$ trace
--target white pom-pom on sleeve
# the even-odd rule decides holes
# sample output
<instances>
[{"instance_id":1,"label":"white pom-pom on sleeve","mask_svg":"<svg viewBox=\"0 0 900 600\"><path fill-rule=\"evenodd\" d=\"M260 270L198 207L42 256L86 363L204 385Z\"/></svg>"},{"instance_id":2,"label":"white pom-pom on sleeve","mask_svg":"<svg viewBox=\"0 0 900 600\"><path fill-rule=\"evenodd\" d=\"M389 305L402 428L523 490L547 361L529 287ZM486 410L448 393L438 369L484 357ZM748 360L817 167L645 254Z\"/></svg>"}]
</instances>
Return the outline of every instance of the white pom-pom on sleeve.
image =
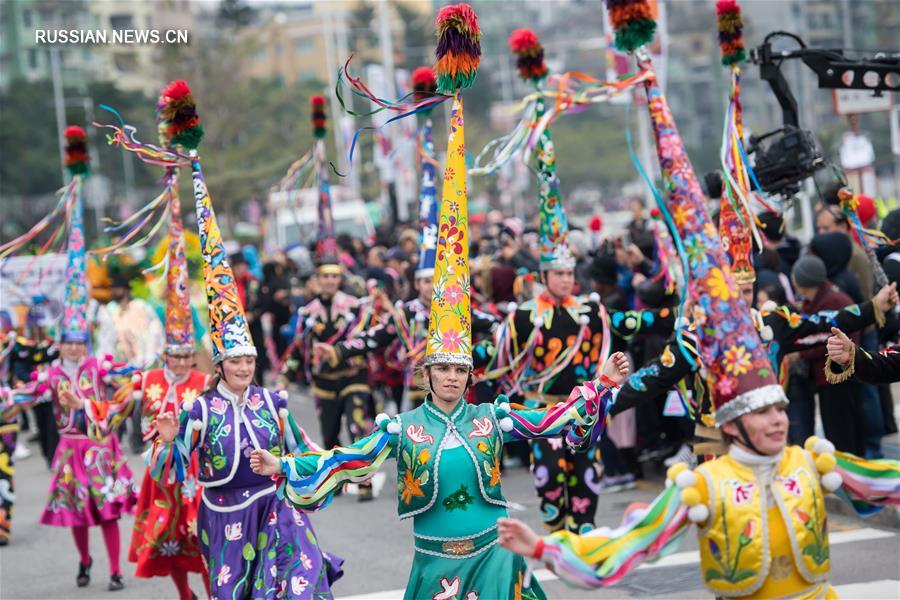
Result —
<instances>
[{"instance_id":1,"label":"white pom-pom on sleeve","mask_svg":"<svg viewBox=\"0 0 900 600\"><path fill-rule=\"evenodd\" d=\"M518 304L515 302L509 302L507 305L507 313L511 313L515 312L518 308Z\"/></svg>"},{"instance_id":2,"label":"white pom-pom on sleeve","mask_svg":"<svg viewBox=\"0 0 900 600\"><path fill-rule=\"evenodd\" d=\"M774 334L771 326L765 325L759 331L761 339L766 342L770 341L774 338Z\"/></svg>"},{"instance_id":3,"label":"white pom-pom on sleeve","mask_svg":"<svg viewBox=\"0 0 900 600\"><path fill-rule=\"evenodd\" d=\"M676 485L681 489L689 487L695 486L697 482L697 476L693 471L689 470L683 470L676 476L675 481Z\"/></svg>"},{"instance_id":4,"label":"white pom-pom on sleeve","mask_svg":"<svg viewBox=\"0 0 900 600\"><path fill-rule=\"evenodd\" d=\"M682 316L677 319L676 324L676 328L680 329L687 328L690 324L690 322L686 317Z\"/></svg>"},{"instance_id":5,"label":"white pom-pom on sleeve","mask_svg":"<svg viewBox=\"0 0 900 600\"><path fill-rule=\"evenodd\" d=\"M776 310L778 306L775 301L771 300L767 300L760 308L760 312L771 312Z\"/></svg>"},{"instance_id":6,"label":"white pom-pom on sleeve","mask_svg":"<svg viewBox=\"0 0 900 600\"><path fill-rule=\"evenodd\" d=\"M278 411L279 417L284 420L288 418L289 414L289 410L285 407L278 409Z\"/></svg>"},{"instance_id":7,"label":"white pom-pom on sleeve","mask_svg":"<svg viewBox=\"0 0 900 600\"><path fill-rule=\"evenodd\" d=\"M708 519L709 515L708 507L704 504L698 504L688 509L688 519L694 523L703 523Z\"/></svg>"},{"instance_id":8,"label":"white pom-pom on sleeve","mask_svg":"<svg viewBox=\"0 0 900 600\"><path fill-rule=\"evenodd\" d=\"M835 451L835 446L831 442L824 438L819 438L813 447L813 452L817 454L833 454Z\"/></svg>"},{"instance_id":9,"label":"white pom-pom on sleeve","mask_svg":"<svg viewBox=\"0 0 900 600\"><path fill-rule=\"evenodd\" d=\"M137 384L141 382L141 375L137 373L136 373L132 375L131 379L132 383L133 383Z\"/></svg>"},{"instance_id":10,"label":"white pom-pom on sleeve","mask_svg":"<svg viewBox=\"0 0 900 600\"><path fill-rule=\"evenodd\" d=\"M37 381L42 383L47 382L49 376L47 371L40 371L38 374Z\"/></svg>"},{"instance_id":11,"label":"white pom-pom on sleeve","mask_svg":"<svg viewBox=\"0 0 900 600\"><path fill-rule=\"evenodd\" d=\"M142 400L143 396L143 393L141 389L135 389L133 392L133 398L136 400Z\"/></svg>"},{"instance_id":12,"label":"white pom-pom on sleeve","mask_svg":"<svg viewBox=\"0 0 900 600\"><path fill-rule=\"evenodd\" d=\"M500 410L508 413L511 409L509 402L502 402L496 407Z\"/></svg>"},{"instance_id":13,"label":"white pom-pom on sleeve","mask_svg":"<svg viewBox=\"0 0 900 600\"><path fill-rule=\"evenodd\" d=\"M109 371L112 367L112 363L108 360L104 360L101 365L102 369Z\"/></svg>"},{"instance_id":14,"label":"white pom-pom on sleeve","mask_svg":"<svg viewBox=\"0 0 900 600\"><path fill-rule=\"evenodd\" d=\"M202 421L198 420L193 420L191 425L192 429L196 431L200 431L203 429L203 425Z\"/></svg>"},{"instance_id":15,"label":"white pom-pom on sleeve","mask_svg":"<svg viewBox=\"0 0 900 600\"><path fill-rule=\"evenodd\" d=\"M390 418L387 414L382 412L378 414L375 418L375 420L376 426L381 427L382 423L383 423L390 420Z\"/></svg>"},{"instance_id":16,"label":"white pom-pom on sleeve","mask_svg":"<svg viewBox=\"0 0 900 600\"><path fill-rule=\"evenodd\" d=\"M581 325L585 325L589 324L590 320L590 318L587 314L583 314L579 316L579 322Z\"/></svg>"},{"instance_id":17,"label":"white pom-pom on sleeve","mask_svg":"<svg viewBox=\"0 0 900 600\"><path fill-rule=\"evenodd\" d=\"M534 327L537 329L543 328L544 324L544 318L540 316L535 319L534 323Z\"/></svg>"},{"instance_id":18,"label":"white pom-pom on sleeve","mask_svg":"<svg viewBox=\"0 0 900 600\"><path fill-rule=\"evenodd\" d=\"M107 384L110 384L112 380L111 376L107 374L108 375L103 375L101 378L102 381Z\"/></svg>"},{"instance_id":19,"label":"white pom-pom on sleeve","mask_svg":"<svg viewBox=\"0 0 900 600\"><path fill-rule=\"evenodd\" d=\"M599 304L601 300L599 293L595 292L591 292L589 295L589 300L592 302L597 303Z\"/></svg>"},{"instance_id":20,"label":"white pom-pom on sleeve","mask_svg":"<svg viewBox=\"0 0 900 600\"><path fill-rule=\"evenodd\" d=\"M280 390L276 393L278 397L284 400L287 400L289 396L288 392L285 390Z\"/></svg>"},{"instance_id":21,"label":"white pom-pom on sleeve","mask_svg":"<svg viewBox=\"0 0 900 600\"><path fill-rule=\"evenodd\" d=\"M182 408L187 411L188 411L192 410L195 400L191 399L184 402L183 401Z\"/></svg>"},{"instance_id":22,"label":"white pom-pom on sleeve","mask_svg":"<svg viewBox=\"0 0 900 600\"><path fill-rule=\"evenodd\" d=\"M825 474L821 477L821 486L829 492L833 492L840 488L843 483L842 475L836 471L832 471Z\"/></svg>"},{"instance_id":23,"label":"white pom-pom on sleeve","mask_svg":"<svg viewBox=\"0 0 900 600\"><path fill-rule=\"evenodd\" d=\"M513 420L509 417L505 417L499 420L499 426L501 430L505 432L509 432L513 430L514 426Z\"/></svg>"},{"instance_id":24,"label":"white pom-pom on sleeve","mask_svg":"<svg viewBox=\"0 0 900 600\"><path fill-rule=\"evenodd\" d=\"M392 420L387 426L387 430L389 434L399 435L401 432L401 428L400 424Z\"/></svg>"}]
</instances>

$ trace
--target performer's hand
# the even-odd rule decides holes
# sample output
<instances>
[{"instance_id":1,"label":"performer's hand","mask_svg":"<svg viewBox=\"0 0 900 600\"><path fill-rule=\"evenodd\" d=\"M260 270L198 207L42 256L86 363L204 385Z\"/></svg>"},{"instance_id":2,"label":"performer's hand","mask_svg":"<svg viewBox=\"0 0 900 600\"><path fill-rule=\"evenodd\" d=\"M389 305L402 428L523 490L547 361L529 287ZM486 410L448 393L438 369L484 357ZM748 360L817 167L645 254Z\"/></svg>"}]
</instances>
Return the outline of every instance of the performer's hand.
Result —
<instances>
[{"instance_id":1,"label":"performer's hand","mask_svg":"<svg viewBox=\"0 0 900 600\"><path fill-rule=\"evenodd\" d=\"M898 294L896 287L896 282L895 282L883 287L874 297L873 301L882 313L886 313L899 303Z\"/></svg>"},{"instance_id":2,"label":"performer's hand","mask_svg":"<svg viewBox=\"0 0 900 600\"><path fill-rule=\"evenodd\" d=\"M497 520L499 540L501 546L512 552L525 557L533 557L539 537L528 525L517 519L501 518Z\"/></svg>"},{"instance_id":3,"label":"performer's hand","mask_svg":"<svg viewBox=\"0 0 900 600\"><path fill-rule=\"evenodd\" d=\"M179 430L179 423L174 413L169 412L158 415L156 419L156 426L159 437L164 443L172 443L175 439Z\"/></svg>"},{"instance_id":4,"label":"performer's hand","mask_svg":"<svg viewBox=\"0 0 900 600\"><path fill-rule=\"evenodd\" d=\"M844 365L849 364L854 349L854 345L844 332L837 328L831 327L832 336L828 338L826 345L827 353L831 360L839 364Z\"/></svg>"},{"instance_id":5,"label":"performer's hand","mask_svg":"<svg viewBox=\"0 0 900 600\"><path fill-rule=\"evenodd\" d=\"M268 476L275 475L280 472L280 461L276 457L266 450L261 449L251 450L250 459L250 465L253 472L259 475Z\"/></svg>"},{"instance_id":6,"label":"performer's hand","mask_svg":"<svg viewBox=\"0 0 900 600\"><path fill-rule=\"evenodd\" d=\"M63 390L59 392L59 403L65 408L72 410L78 410L82 408L84 404L84 402L69 390Z\"/></svg>"},{"instance_id":7,"label":"performer's hand","mask_svg":"<svg viewBox=\"0 0 900 600\"><path fill-rule=\"evenodd\" d=\"M622 385L629 375L630 367L627 356L622 352L615 352L604 363L600 374L605 376L614 382L618 385Z\"/></svg>"}]
</instances>

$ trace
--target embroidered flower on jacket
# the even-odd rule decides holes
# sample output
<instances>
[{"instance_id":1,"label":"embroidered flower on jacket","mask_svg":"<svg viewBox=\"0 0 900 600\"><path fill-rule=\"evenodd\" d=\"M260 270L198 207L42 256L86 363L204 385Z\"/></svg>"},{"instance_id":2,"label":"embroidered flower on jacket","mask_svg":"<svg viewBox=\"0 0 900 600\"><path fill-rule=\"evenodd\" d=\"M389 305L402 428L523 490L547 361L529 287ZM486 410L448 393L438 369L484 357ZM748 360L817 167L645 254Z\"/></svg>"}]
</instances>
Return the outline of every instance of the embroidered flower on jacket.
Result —
<instances>
[{"instance_id":1,"label":"embroidered flower on jacket","mask_svg":"<svg viewBox=\"0 0 900 600\"><path fill-rule=\"evenodd\" d=\"M250 395L247 400L246 405L248 408L254 411L258 410L259 408L263 406L263 400L258 392Z\"/></svg>"},{"instance_id":2,"label":"embroidered flower on jacket","mask_svg":"<svg viewBox=\"0 0 900 600\"><path fill-rule=\"evenodd\" d=\"M222 415L226 412L227 408L227 402L220 398L213 398L210 403L210 410L217 414Z\"/></svg>"},{"instance_id":3,"label":"embroidered flower on jacket","mask_svg":"<svg viewBox=\"0 0 900 600\"><path fill-rule=\"evenodd\" d=\"M755 483L751 482L743 483L735 483L733 485L733 500L735 504L739 506L748 503L752 498L755 487Z\"/></svg>"}]
</instances>

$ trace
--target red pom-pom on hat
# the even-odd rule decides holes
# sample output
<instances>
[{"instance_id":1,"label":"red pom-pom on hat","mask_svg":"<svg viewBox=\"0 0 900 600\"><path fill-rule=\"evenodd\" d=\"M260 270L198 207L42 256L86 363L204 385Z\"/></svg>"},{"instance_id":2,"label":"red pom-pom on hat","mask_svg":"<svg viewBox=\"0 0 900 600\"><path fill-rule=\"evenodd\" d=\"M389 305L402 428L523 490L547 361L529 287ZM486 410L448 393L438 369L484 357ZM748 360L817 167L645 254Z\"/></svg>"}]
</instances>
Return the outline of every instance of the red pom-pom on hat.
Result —
<instances>
[{"instance_id":1,"label":"red pom-pom on hat","mask_svg":"<svg viewBox=\"0 0 900 600\"><path fill-rule=\"evenodd\" d=\"M512 32L507 40L511 51L517 54L532 48L538 44L538 40L536 34L530 29L525 28L523 29L517 29Z\"/></svg>"},{"instance_id":2,"label":"red pom-pom on hat","mask_svg":"<svg viewBox=\"0 0 900 600\"><path fill-rule=\"evenodd\" d=\"M858 201L857 212L860 221L864 224L871 220L876 214L876 208L875 203L872 197L861 194L857 196Z\"/></svg>"},{"instance_id":3,"label":"red pom-pom on hat","mask_svg":"<svg viewBox=\"0 0 900 600\"><path fill-rule=\"evenodd\" d=\"M76 125L69 125L64 131L64 138L86 138L85 130L81 127Z\"/></svg>"},{"instance_id":4,"label":"red pom-pom on hat","mask_svg":"<svg viewBox=\"0 0 900 600\"><path fill-rule=\"evenodd\" d=\"M170 98L174 100L179 100L192 93L191 92L189 86L184 80L177 80L172 82L163 90L161 95L164 97Z\"/></svg>"},{"instance_id":5,"label":"red pom-pom on hat","mask_svg":"<svg viewBox=\"0 0 900 600\"><path fill-rule=\"evenodd\" d=\"M413 84L421 86L432 86L436 85L436 76L434 71L431 67L423 66L414 70L411 77Z\"/></svg>"},{"instance_id":6,"label":"red pom-pom on hat","mask_svg":"<svg viewBox=\"0 0 900 600\"><path fill-rule=\"evenodd\" d=\"M740 13L740 8L735 0L718 0L715 7L717 16L721 16L725 14Z\"/></svg>"}]
</instances>

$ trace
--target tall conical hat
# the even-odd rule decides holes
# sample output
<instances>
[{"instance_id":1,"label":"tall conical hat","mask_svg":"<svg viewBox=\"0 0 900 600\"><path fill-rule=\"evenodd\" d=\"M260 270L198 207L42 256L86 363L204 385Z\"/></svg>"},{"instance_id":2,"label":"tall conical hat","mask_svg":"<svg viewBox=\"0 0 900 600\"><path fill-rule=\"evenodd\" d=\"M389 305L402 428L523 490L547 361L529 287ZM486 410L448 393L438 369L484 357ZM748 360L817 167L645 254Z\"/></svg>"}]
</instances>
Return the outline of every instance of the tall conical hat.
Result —
<instances>
[{"instance_id":1,"label":"tall conical hat","mask_svg":"<svg viewBox=\"0 0 900 600\"><path fill-rule=\"evenodd\" d=\"M439 92L453 95L447 153L440 212L434 286L430 313L429 332L424 362L425 366L436 364L451 364L472 367L469 248L463 106L460 90L474 83L481 54L479 29L476 15L469 5L463 3L441 8L436 21L438 37L436 70Z\"/></svg>"},{"instance_id":2,"label":"tall conical hat","mask_svg":"<svg viewBox=\"0 0 900 600\"><path fill-rule=\"evenodd\" d=\"M167 145L182 147L191 153L193 186L210 320L210 333L213 349L213 361L216 365L228 358L257 355L232 270L228 262L227 255L196 151L204 132L196 112L195 102L185 81L179 80L172 83L163 91L157 107L159 126Z\"/></svg>"},{"instance_id":3,"label":"tall conical hat","mask_svg":"<svg viewBox=\"0 0 900 600\"><path fill-rule=\"evenodd\" d=\"M544 128L538 139L535 152L539 182L539 211L540 267L542 271L574 268L576 261L568 242L569 226L560 196L554 147L549 128ZM544 51L534 32L529 29L515 29L508 39L509 48L517 57L517 67L521 78L537 86L548 75L548 69L544 61ZM545 113L545 106L543 98L538 98L534 119L539 122Z\"/></svg>"},{"instance_id":4,"label":"tall conical hat","mask_svg":"<svg viewBox=\"0 0 900 600\"><path fill-rule=\"evenodd\" d=\"M63 134L66 140L65 157L65 166L73 178L69 190L74 196L68 218L68 255L64 309L60 331L60 339L64 342L77 342L88 343L90 337L86 313L87 309L88 295L86 267L86 250L83 219L83 203L84 181L90 172L85 130L78 126L68 126Z\"/></svg>"},{"instance_id":5,"label":"tall conical hat","mask_svg":"<svg viewBox=\"0 0 900 600\"><path fill-rule=\"evenodd\" d=\"M180 209L180 201L176 182L172 181L170 186L169 205L169 219L168 264L165 319L166 353L174 355L192 354L194 350L194 331L191 311L189 281L185 249L184 232ZM166 176L175 179L176 172L173 168Z\"/></svg>"},{"instance_id":6,"label":"tall conical hat","mask_svg":"<svg viewBox=\"0 0 900 600\"><path fill-rule=\"evenodd\" d=\"M726 126L727 143L723 166L729 171L723 179L719 220L719 234L725 249L731 260L732 271L738 286L753 283L756 277L752 259L753 246L751 224L752 217L743 199L749 199L749 181L736 145L743 138L742 111L740 100L740 62L746 58L743 40L743 27L739 5L733 0L719 0L716 5L718 31L722 64L728 66L731 72L731 82L729 94L729 111Z\"/></svg>"},{"instance_id":7,"label":"tall conical hat","mask_svg":"<svg viewBox=\"0 0 900 600\"><path fill-rule=\"evenodd\" d=\"M687 253L689 272L688 291L696 302L695 311L701 357L713 381L711 390L716 408L716 420L720 424L767 405L788 402L783 390L776 380L774 370L747 308L742 301L727 258L705 204L703 195L667 102L655 78L650 78L645 84L651 121L653 126L664 185L666 205L671 213ZM655 28L647 23L654 14L647 0L628 2L609 0L610 18L616 30L616 43L620 50L634 51L649 41Z\"/></svg>"}]
</instances>

